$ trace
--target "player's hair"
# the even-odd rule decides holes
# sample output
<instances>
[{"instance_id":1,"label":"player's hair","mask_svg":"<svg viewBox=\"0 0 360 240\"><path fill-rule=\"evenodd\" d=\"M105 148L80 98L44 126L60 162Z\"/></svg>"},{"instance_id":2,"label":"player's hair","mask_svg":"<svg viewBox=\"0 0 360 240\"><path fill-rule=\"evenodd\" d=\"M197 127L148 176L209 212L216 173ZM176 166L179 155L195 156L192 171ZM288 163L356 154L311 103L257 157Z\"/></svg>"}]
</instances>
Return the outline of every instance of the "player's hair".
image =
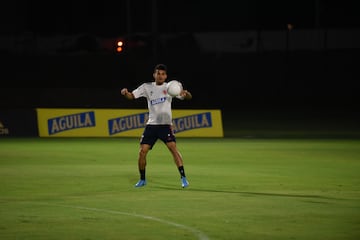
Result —
<instances>
[{"instance_id":1,"label":"player's hair","mask_svg":"<svg viewBox=\"0 0 360 240\"><path fill-rule=\"evenodd\" d=\"M164 64L157 64L154 69L154 72L156 72L156 70L163 70L167 72L167 66Z\"/></svg>"}]
</instances>

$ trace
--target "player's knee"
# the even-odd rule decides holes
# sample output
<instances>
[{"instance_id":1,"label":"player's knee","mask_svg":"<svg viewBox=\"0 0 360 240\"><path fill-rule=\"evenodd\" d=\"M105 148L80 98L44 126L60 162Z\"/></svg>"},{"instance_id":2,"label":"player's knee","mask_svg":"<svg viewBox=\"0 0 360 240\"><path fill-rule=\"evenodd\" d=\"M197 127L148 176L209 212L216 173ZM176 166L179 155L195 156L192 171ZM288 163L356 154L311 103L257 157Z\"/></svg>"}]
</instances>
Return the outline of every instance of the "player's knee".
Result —
<instances>
[{"instance_id":1,"label":"player's knee","mask_svg":"<svg viewBox=\"0 0 360 240\"><path fill-rule=\"evenodd\" d=\"M141 157L145 157L147 155L148 151L148 149L140 148L139 153L139 154Z\"/></svg>"}]
</instances>

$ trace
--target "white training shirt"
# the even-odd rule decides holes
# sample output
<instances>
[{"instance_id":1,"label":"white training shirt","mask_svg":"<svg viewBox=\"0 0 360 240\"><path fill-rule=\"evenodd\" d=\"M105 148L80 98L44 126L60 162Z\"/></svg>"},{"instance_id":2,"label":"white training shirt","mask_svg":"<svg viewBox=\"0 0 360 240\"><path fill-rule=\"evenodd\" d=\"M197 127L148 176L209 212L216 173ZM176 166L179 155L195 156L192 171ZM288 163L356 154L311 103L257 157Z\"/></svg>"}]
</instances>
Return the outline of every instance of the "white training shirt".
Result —
<instances>
[{"instance_id":1,"label":"white training shirt","mask_svg":"<svg viewBox=\"0 0 360 240\"><path fill-rule=\"evenodd\" d=\"M134 90L132 92L135 98L145 97L147 99L149 114L149 118L147 124L157 125L166 124L172 125L172 108L171 110L172 96L168 95L166 90L167 82L161 85L158 85L154 82L147 82L149 83L144 83ZM175 96L180 99L183 99L183 97Z\"/></svg>"}]
</instances>

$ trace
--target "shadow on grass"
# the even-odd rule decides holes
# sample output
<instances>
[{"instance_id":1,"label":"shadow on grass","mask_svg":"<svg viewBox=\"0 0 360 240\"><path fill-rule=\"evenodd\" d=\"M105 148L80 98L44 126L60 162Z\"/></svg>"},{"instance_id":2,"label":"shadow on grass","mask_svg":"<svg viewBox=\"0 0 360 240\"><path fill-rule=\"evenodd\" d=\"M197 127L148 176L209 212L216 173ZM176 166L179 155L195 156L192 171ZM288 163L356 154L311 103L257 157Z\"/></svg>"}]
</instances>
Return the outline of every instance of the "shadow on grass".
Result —
<instances>
[{"instance_id":1,"label":"shadow on grass","mask_svg":"<svg viewBox=\"0 0 360 240\"><path fill-rule=\"evenodd\" d=\"M318 199L335 200L345 200L347 199L337 198L331 197L318 195L302 194L296 194L276 193L271 193L257 192L237 191L223 190L209 189L205 189L193 188L190 186L184 189L180 188L163 186L156 185L158 186L154 186L154 188L168 190L174 190L179 191L177 190L190 191L200 192L219 193L236 194L240 194L252 196L262 196L277 197L298 198L314 198Z\"/></svg>"}]
</instances>

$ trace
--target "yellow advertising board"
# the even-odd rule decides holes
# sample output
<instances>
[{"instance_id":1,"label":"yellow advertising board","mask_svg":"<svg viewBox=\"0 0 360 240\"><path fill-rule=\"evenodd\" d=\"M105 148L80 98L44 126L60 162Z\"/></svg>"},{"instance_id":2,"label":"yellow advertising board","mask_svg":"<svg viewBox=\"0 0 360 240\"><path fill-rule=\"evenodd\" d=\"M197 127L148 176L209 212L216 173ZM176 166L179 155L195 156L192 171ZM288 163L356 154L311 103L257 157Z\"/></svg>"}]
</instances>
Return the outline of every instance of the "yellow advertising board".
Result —
<instances>
[{"instance_id":1,"label":"yellow advertising board","mask_svg":"<svg viewBox=\"0 0 360 240\"><path fill-rule=\"evenodd\" d=\"M140 137L143 131L148 117L148 109L79 109L37 108L37 115L39 134L40 137ZM224 137L223 132L221 110L215 109L211 110L207 109L193 109L189 110L173 110L173 125L177 137Z\"/></svg>"}]
</instances>

